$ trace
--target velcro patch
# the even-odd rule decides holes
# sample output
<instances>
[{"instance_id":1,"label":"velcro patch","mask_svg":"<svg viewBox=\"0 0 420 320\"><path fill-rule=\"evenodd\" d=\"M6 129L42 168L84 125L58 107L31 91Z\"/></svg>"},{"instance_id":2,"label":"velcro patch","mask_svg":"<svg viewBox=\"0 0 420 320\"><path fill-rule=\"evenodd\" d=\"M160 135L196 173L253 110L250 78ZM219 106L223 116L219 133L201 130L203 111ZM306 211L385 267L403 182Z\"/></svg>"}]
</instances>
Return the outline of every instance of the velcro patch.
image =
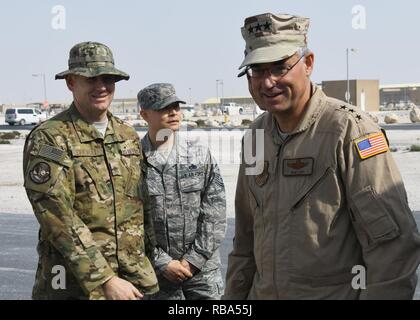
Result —
<instances>
[{"instance_id":1,"label":"velcro patch","mask_svg":"<svg viewBox=\"0 0 420 320\"><path fill-rule=\"evenodd\" d=\"M52 160L56 162L60 163L64 160L66 153L62 150L58 148L48 145L42 145L38 153L38 155L44 158Z\"/></svg>"},{"instance_id":2,"label":"velcro patch","mask_svg":"<svg viewBox=\"0 0 420 320\"><path fill-rule=\"evenodd\" d=\"M139 144L134 141L130 140L128 140L121 144L121 151L122 155L128 156L133 155L141 155Z\"/></svg>"},{"instance_id":3,"label":"velcro patch","mask_svg":"<svg viewBox=\"0 0 420 320\"><path fill-rule=\"evenodd\" d=\"M43 184L49 181L51 177L51 169L48 163L44 162L38 162L29 172L30 179L35 183L38 184Z\"/></svg>"},{"instance_id":4,"label":"velcro patch","mask_svg":"<svg viewBox=\"0 0 420 320\"><path fill-rule=\"evenodd\" d=\"M380 133L376 133L366 136L360 138L354 141L356 148L361 159L364 160L372 157L389 151L389 147L386 140L384 135L381 131Z\"/></svg>"},{"instance_id":5,"label":"velcro patch","mask_svg":"<svg viewBox=\"0 0 420 320\"><path fill-rule=\"evenodd\" d=\"M256 183L259 187L263 187L267 182L269 177L269 163L270 162L266 161L264 163L264 168L263 172L259 175L255 177L255 181Z\"/></svg>"},{"instance_id":6,"label":"velcro patch","mask_svg":"<svg viewBox=\"0 0 420 320\"><path fill-rule=\"evenodd\" d=\"M285 177L298 176L309 176L313 174L314 160L313 158L303 158L299 159L285 159L283 162L283 174Z\"/></svg>"}]
</instances>

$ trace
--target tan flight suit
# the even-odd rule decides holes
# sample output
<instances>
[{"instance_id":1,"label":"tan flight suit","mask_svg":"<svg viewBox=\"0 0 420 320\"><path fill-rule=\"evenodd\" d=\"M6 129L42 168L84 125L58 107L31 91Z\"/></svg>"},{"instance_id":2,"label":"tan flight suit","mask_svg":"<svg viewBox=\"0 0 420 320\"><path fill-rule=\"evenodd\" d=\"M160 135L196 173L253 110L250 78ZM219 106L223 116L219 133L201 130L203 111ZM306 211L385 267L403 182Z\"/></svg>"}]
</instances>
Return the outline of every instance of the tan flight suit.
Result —
<instances>
[{"instance_id":1,"label":"tan flight suit","mask_svg":"<svg viewBox=\"0 0 420 320\"><path fill-rule=\"evenodd\" d=\"M398 169L388 150L362 160L355 145L375 133L384 140L380 128L364 113L355 107L328 97L318 87L314 93L299 125L284 142L281 138L272 114L266 112L251 125L252 129L264 129L264 170L259 175L245 175L246 163L240 166L236 196L236 218L234 248L229 257L225 299L412 299L416 285L416 272L420 256L420 239L413 215L408 205L406 192ZM352 279L362 273L352 273L354 266L363 266L366 270L366 290L359 290L360 286L352 287Z\"/></svg>"}]
</instances>

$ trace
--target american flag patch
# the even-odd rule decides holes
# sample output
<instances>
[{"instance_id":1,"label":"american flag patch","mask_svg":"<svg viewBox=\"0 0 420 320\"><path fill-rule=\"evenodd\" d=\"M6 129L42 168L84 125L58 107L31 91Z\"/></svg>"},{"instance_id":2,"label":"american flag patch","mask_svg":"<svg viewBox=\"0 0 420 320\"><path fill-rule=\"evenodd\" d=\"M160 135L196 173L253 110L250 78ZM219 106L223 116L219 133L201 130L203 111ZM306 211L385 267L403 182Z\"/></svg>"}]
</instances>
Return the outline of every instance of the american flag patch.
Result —
<instances>
[{"instance_id":1,"label":"american flag patch","mask_svg":"<svg viewBox=\"0 0 420 320\"><path fill-rule=\"evenodd\" d=\"M355 140L355 145L360 156L361 160L367 159L376 155L390 151L385 137L383 133L376 133L359 139Z\"/></svg>"}]
</instances>

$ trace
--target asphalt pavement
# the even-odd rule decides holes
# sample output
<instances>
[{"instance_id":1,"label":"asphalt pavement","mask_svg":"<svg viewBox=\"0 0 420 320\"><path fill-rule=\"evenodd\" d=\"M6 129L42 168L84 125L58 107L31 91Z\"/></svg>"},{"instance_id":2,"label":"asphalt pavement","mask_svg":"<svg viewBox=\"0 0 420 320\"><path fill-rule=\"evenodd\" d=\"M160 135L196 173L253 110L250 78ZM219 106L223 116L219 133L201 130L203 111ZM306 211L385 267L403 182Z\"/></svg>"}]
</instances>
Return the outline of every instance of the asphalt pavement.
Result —
<instances>
[{"instance_id":1,"label":"asphalt pavement","mask_svg":"<svg viewBox=\"0 0 420 320\"><path fill-rule=\"evenodd\" d=\"M36 247L38 235L38 223L34 215L20 214L10 214L0 213L0 300L24 300L31 299L31 292L34 280L38 256L37 257ZM222 267L223 276L225 276L227 263L227 257L232 247L232 243L234 228L234 219L229 218L228 221L228 227L226 236L221 247Z\"/></svg>"},{"instance_id":2,"label":"asphalt pavement","mask_svg":"<svg viewBox=\"0 0 420 320\"><path fill-rule=\"evenodd\" d=\"M36 247L38 228L38 223L33 215L15 214L0 213L0 300L26 300L31 298L31 292L34 281L37 259ZM226 236L221 246L222 270L223 278L225 278L227 262L227 258L232 248L232 242L234 230L234 219L230 218L228 221L228 226ZM420 212L416 212L415 217L418 225L420 228ZM420 299L420 286L418 285L416 293L416 299ZM420 279L420 268L417 273Z\"/></svg>"}]
</instances>

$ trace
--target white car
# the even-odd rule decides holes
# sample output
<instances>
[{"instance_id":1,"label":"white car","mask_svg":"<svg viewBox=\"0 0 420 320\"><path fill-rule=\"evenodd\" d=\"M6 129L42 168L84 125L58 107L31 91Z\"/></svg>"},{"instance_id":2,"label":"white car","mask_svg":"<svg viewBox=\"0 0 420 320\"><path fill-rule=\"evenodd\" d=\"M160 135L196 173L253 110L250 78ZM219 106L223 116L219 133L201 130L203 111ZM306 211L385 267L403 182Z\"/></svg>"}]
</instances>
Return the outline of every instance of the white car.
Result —
<instances>
[{"instance_id":1,"label":"white car","mask_svg":"<svg viewBox=\"0 0 420 320\"><path fill-rule=\"evenodd\" d=\"M221 108L223 113L225 113L229 115L241 115L244 113L244 109L242 106L238 105L235 103L226 103L228 104L224 104Z\"/></svg>"},{"instance_id":2,"label":"white car","mask_svg":"<svg viewBox=\"0 0 420 320\"><path fill-rule=\"evenodd\" d=\"M18 125L34 124L38 124L46 120L46 115L37 109L35 108L10 108L6 110L5 117L5 122L11 125L20 124Z\"/></svg>"}]
</instances>

